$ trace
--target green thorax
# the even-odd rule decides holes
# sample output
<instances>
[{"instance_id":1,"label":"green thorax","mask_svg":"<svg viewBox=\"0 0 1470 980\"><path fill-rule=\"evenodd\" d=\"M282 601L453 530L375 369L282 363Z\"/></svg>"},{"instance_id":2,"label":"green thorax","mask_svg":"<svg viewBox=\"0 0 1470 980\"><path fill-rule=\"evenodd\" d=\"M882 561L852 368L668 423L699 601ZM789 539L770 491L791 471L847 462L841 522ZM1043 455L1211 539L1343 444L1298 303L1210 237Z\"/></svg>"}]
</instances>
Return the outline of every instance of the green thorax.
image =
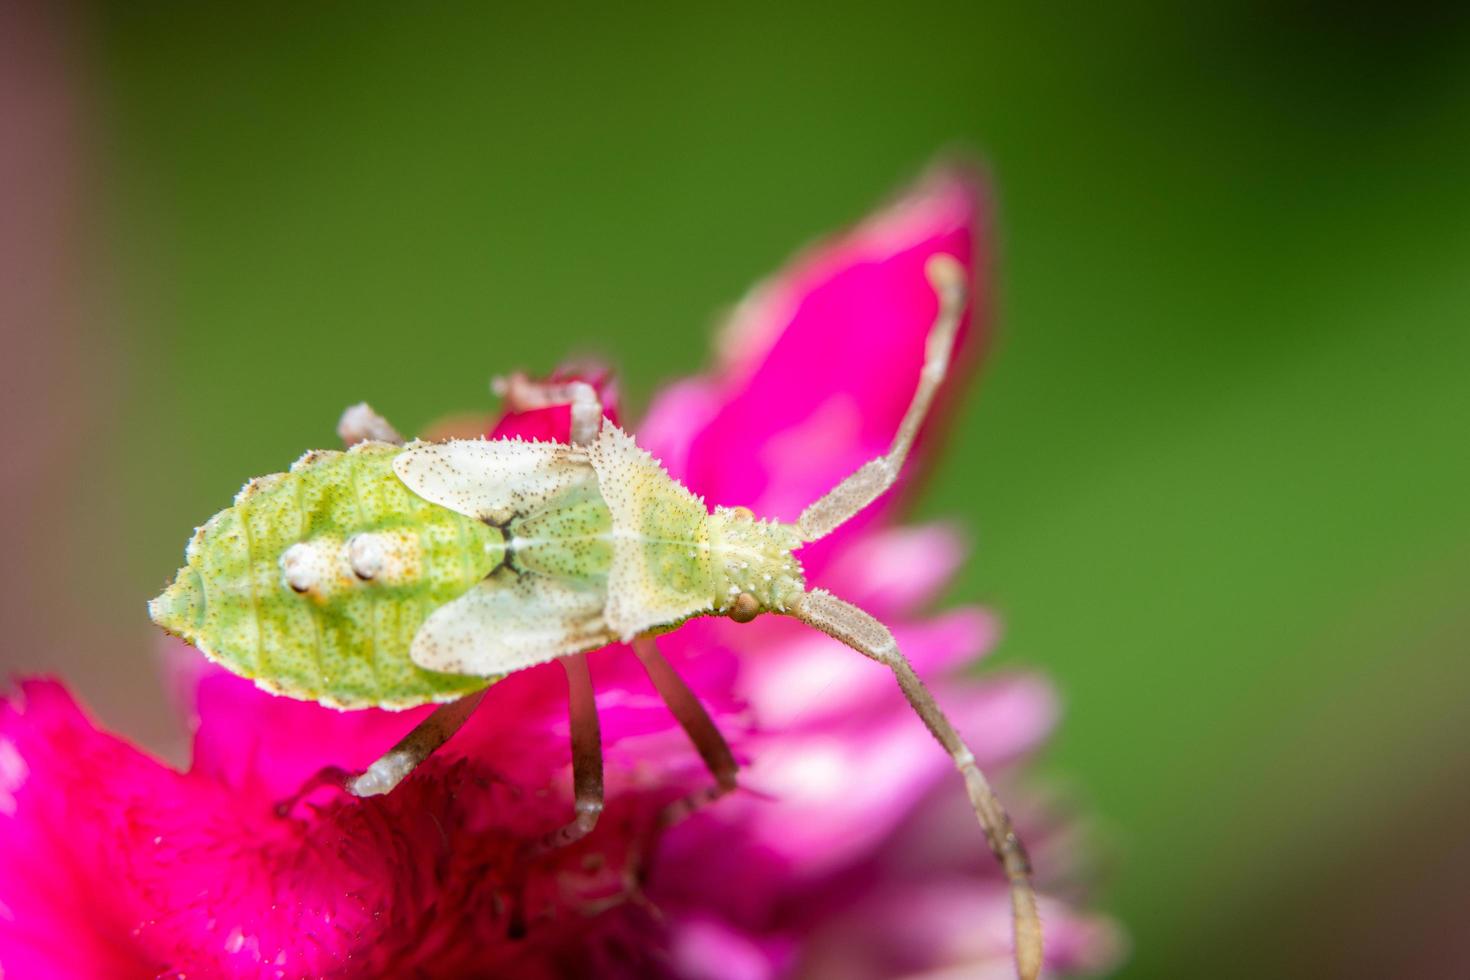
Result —
<instances>
[{"instance_id":1,"label":"green thorax","mask_svg":"<svg viewBox=\"0 0 1470 980\"><path fill-rule=\"evenodd\" d=\"M756 519L745 509L718 508L711 515L704 502L675 480L622 430L607 424L586 450L612 517L615 541L608 587L607 622L613 633L625 641L642 632L659 631L694 616L726 614L741 595L748 595L759 610L784 611L804 587L800 566L791 553L801 542L792 527Z\"/></svg>"},{"instance_id":2,"label":"green thorax","mask_svg":"<svg viewBox=\"0 0 1470 980\"><path fill-rule=\"evenodd\" d=\"M408 658L411 640L429 614L493 572L505 558L504 533L498 528L425 501L408 490L391 469L400 447L366 442L347 452L309 452L287 472L250 481L232 504L196 531L174 583L149 605L152 619L229 669L274 692L346 708L373 706L396 708L452 699L485 686L491 679L421 670Z\"/></svg>"}]
</instances>

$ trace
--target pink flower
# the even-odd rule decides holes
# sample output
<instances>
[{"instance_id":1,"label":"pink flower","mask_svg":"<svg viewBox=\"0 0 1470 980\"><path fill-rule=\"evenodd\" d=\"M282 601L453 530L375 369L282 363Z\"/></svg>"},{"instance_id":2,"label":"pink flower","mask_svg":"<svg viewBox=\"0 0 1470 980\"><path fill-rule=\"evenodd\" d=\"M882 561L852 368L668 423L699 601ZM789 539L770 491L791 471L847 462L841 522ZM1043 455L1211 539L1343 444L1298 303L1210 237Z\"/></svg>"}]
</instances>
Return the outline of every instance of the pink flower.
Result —
<instances>
[{"instance_id":1,"label":"pink flower","mask_svg":"<svg viewBox=\"0 0 1470 980\"><path fill-rule=\"evenodd\" d=\"M391 795L359 800L338 790L332 774L365 767L426 713L344 712L270 696L190 655L175 677L197 726L191 769L180 774L95 727L58 683L28 680L0 708L0 977L192 976L657 976L751 978L786 976L1007 975L1011 970L1007 895L949 763L881 668L798 624L769 617L748 625L698 620L661 639L661 647L705 704L743 762L741 791L665 830L658 821L666 805L711 781L627 648L612 646L590 656L606 753L607 807L595 832L574 846L527 859L526 845L571 817L565 681L554 664L521 672L494 686L470 724ZM856 230L810 253L735 311L715 371L666 390L639 431L640 442L705 499L786 519L888 443L911 394L936 302L921 270L928 256L945 250L976 270L980 199L971 177L944 170ZM978 608L924 613L965 554L950 528L894 526L892 496L802 555L811 582L835 589L885 620L989 769L1005 769L1040 744L1056 714L1050 687L1031 674L969 678L956 672L993 643L995 623ZM1050 967L1062 973L1105 969L1119 947L1111 925L1044 894L1048 881L1062 881L1067 851L1034 834ZM565 410L542 409L501 421L495 432L565 433ZM962 348L971 360L978 345L974 330ZM608 394L607 377L584 374Z\"/></svg>"}]
</instances>

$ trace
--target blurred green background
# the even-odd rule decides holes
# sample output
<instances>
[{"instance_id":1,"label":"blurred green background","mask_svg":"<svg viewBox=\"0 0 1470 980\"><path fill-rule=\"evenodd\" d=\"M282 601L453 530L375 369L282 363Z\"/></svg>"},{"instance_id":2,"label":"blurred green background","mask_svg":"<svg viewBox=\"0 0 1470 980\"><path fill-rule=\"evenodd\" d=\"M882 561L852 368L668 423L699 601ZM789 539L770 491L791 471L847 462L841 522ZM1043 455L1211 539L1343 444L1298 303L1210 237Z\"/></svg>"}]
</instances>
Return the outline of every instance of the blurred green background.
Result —
<instances>
[{"instance_id":1,"label":"blurred green background","mask_svg":"<svg viewBox=\"0 0 1470 980\"><path fill-rule=\"evenodd\" d=\"M603 353L619 365L635 415L659 383L705 365L714 316L801 244L858 217L945 147L969 147L990 163L997 191L997 342L917 511L962 519L977 548L952 596L993 606L1007 623L998 662L1045 668L1062 688L1067 715L1042 768L1096 811L1109 876L1103 900L1133 936L1126 976L1470 976L1470 847L1464 833L1470 809L1470 601L1470 25L1453 5L1222 4L824 6L752 3L730 8L428 6L123 3L22 16L19 104L9 133L50 153L9 181L11 265L39 297L5 309L7 428L17 435L5 483L7 668L63 670L107 722L158 747L173 736L148 660L156 642L141 605L176 567L187 534L251 475L279 470L307 446L329 445L340 408L365 397L408 432L451 410L486 409L491 372L550 368L569 353Z\"/></svg>"}]
</instances>

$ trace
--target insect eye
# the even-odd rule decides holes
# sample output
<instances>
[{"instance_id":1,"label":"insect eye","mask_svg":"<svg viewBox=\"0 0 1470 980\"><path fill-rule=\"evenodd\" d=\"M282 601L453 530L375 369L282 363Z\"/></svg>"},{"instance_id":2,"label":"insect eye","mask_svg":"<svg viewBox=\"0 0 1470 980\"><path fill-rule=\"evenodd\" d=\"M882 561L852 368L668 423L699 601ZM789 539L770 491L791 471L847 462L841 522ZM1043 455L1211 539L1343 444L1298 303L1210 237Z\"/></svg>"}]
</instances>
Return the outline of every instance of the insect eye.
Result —
<instances>
[{"instance_id":1,"label":"insect eye","mask_svg":"<svg viewBox=\"0 0 1470 980\"><path fill-rule=\"evenodd\" d=\"M728 613L730 619L738 623L747 623L753 620L760 613L760 603L751 593L740 593L735 599Z\"/></svg>"}]
</instances>

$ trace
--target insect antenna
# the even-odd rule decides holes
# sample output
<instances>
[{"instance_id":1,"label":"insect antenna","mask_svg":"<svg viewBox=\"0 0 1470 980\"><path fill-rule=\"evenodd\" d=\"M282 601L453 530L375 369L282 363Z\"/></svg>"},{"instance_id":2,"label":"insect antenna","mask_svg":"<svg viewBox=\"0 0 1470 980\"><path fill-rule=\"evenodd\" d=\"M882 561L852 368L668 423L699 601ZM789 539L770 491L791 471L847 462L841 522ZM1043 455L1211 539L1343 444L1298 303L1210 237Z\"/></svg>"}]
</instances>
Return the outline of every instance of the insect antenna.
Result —
<instances>
[{"instance_id":1,"label":"insect antenna","mask_svg":"<svg viewBox=\"0 0 1470 980\"><path fill-rule=\"evenodd\" d=\"M951 757L964 779L970 801L991 848L1009 881L1013 921L1015 960L1022 980L1035 980L1042 966L1042 933L1031 876L1031 865L1009 816L976 763L975 757L901 652L890 630L867 612L820 589L810 590L788 613L892 670L907 700Z\"/></svg>"},{"instance_id":2,"label":"insect antenna","mask_svg":"<svg viewBox=\"0 0 1470 980\"><path fill-rule=\"evenodd\" d=\"M918 385L888 452L863 465L803 511L796 526L804 541L811 542L820 539L854 516L889 489L896 480L947 371L954 342L967 300L967 273L958 259L948 253L937 253L927 261L925 272L939 299L939 309L926 341L925 360Z\"/></svg>"}]
</instances>

